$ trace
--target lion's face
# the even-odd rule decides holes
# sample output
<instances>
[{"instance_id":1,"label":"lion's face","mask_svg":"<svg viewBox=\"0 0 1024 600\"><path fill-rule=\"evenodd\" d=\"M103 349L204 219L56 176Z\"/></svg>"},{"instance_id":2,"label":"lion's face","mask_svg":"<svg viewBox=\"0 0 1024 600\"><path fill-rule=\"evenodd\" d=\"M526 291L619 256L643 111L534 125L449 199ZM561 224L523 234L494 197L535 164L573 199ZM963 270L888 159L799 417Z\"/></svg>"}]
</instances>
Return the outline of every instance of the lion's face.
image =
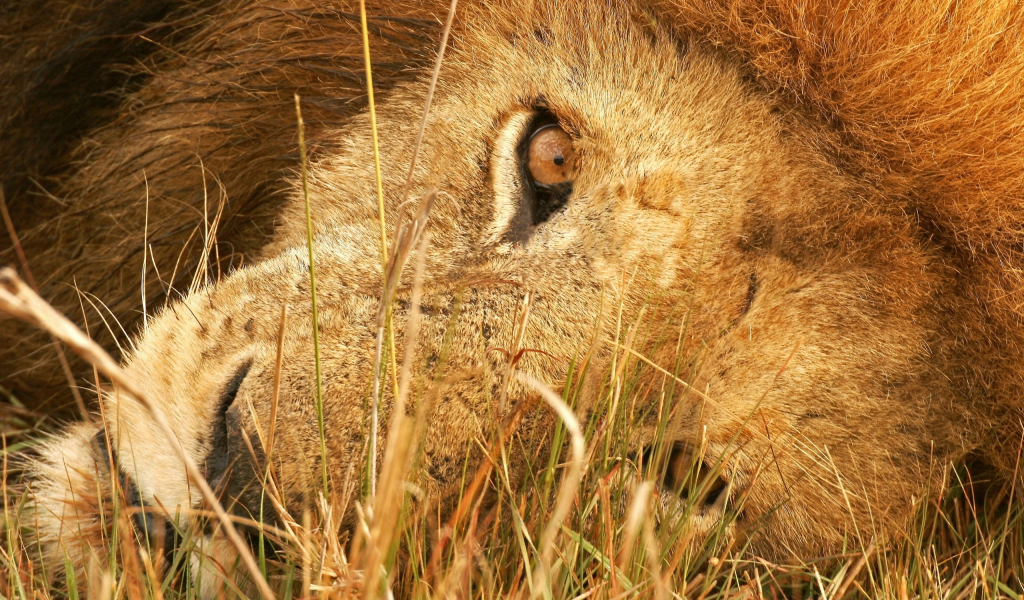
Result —
<instances>
[{"instance_id":1,"label":"lion's face","mask_svg":"<svg viewBox=\"0 0 1024 600\"><path fill-rule=\"evenodd\" d=\"M847 535L870 537L873 527L902 517L957 444L956 432L928 416L953 398L940 343L942 286L932 252L910 216L826 156L830 134L801 116L781 109L727 58L666 30L643 14L579 4L570 9L547 7L529 15L469 11L444 65L412 182L410 199L437 188L425 274L424 327L418 343L424 370L445 353L451 382L432 420L427 450L429 490L441 494L461 476L461 456L490 426L526 292L532 304L520 348L537 349L515 367L559 386L570 358L597 348L595 356L605 361L642 309L634 350L675 377L645 366L641 403L657 404L672 390L664 418L678 457L695 455L709 467L721 462L722 481L692 518L699 532L713 527L724 507L743 499L736 534L754 536L755 549L773 556L829 550ZM214 419L221 391L246 365L235 403L242 407L229 418L258 437L252 415L268 418L281 304L291 307L281 392L281 461L300 472L319 454L310 397L312 371L306 271L301 261L305 227L302 195L294 193L265 261L186 301L189 311L166 312L144 337L131 365L157 395ZM340 479L362 450L363 408L371 375L381 270L368 116L337 132L346 152L312 158L310 193L317 233L327 433ZM425 79L395 91L378 107L388 215L397 214L427 85ZM406 274L394 315L401 355L411 276ZM213 443L201 418L183 434L197 439L198 456ZM638 451L651 441L659 413L651 411L650 425L635 434ZM153 374L187 362L190 377L174 381ZM194 338L221 358L196 363L197 344L170 341ZM513 380L508 398L520 400L532 393ZM670 476L661 493L688 493ZM156 477L147 493L174 495ZM593 405L580 407L581 416L602 413Z\"/></svg>"}]
</instances>

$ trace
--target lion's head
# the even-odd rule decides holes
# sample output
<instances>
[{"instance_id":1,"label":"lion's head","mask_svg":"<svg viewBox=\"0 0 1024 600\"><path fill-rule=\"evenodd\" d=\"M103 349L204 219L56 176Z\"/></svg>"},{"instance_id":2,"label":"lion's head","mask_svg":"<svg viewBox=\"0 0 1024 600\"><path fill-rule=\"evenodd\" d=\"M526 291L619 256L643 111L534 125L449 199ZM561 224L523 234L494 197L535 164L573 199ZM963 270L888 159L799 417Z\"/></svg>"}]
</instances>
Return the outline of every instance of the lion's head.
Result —
<instances>
[{"instance_id":1,"label":"lion's head","mask_svg":"<svg viewBox=\"0 0 1024 600\"><path fill-rule=\"evenodd\" d=\"M1021 42L1007 33L992 43L961 39L967 30L1016 31L1021 15L970 4L947 12L910 2L904 6L739 2L727 8L679 0L668 2L481 3L461 6L419 146L415 135L432 77L427 60L392 80L376 105L387 229L394 255L396 216L432 199L425 243L414 248L391 303L397 365L405 354L413 309L421 320L411 360L414 404L430 403L420 486L429 505L452 509L468 460L501 420L521 416L512 477L528 479L529 454L550 443L555 417L530 403L537 393L512 373L529 373L558 389L587 362L577 414L595 429L618 427L635 453L619 460L653 460L652 446L662 444L661 465L649 470L665 498L701 494L702 504L686 517L698 533L709 532L731 505L741 509L731 531L762 556L816 555L902 524L916 499L939 486L950 461L981 448L994 463L1013 465L1013 425L1020 416L1019 228L1022 207L1019 151ZM165 408L187 450L250 511L255 509L249 456L264 455L268 422L276 415L275 461L287 492L297 499L319 480L321 449L316 409L305 206L300 172L292 163L260 259L151 316L126 361L129 371ZM355 486L366 458L367 413L377 358L383 356L381 441L395 400L387 337L378 335L382 266L370 115L362 108L335 123L319 119L307 179L314 237L328 475L337 486ZM139 406L110 394L106 406L123 470L135 479L144 502L189 503L185 474ZM156 131L161 93L181 101L180 85L157 81L133 96L150 105L126 129ZM202 80L203 32L181 44L196 60L166 67ZM124 165L85 164L93 186ZM207 27L216 33L239 18L223 14ZM629 393L607 392L628 377L633 377ZM175 195L165 176L157 193ZM683 475L694 464L706 480ZM240 39L259 30L246 20Z\"/></svg>"}]
</instances>

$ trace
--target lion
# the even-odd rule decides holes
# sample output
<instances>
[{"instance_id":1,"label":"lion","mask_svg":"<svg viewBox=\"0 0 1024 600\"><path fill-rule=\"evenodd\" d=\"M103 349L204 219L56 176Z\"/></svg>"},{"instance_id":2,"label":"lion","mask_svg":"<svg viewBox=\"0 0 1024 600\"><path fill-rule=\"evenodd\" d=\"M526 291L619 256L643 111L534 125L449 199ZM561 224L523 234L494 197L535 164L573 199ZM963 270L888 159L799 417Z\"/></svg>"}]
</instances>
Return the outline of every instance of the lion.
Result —
<instances>
[{"instance_id":1,"label":"lion","mask_svg":"<svg viewBox=\"0 0 1024 600\"><path fill-rule=\"evenodd\" d=\"M745 498L729 533L768 560L829 555L847 543L904 527L918 498L942 487L949 465L972 452L1013 479L1022 441L1021 226L1024 208L1022 7L968 2L950 6L915 2L630 0L460 3L421 142L415 141L447 4L389 2L369 6L386 235L397 240L395 215L431 203L425 241L410 253L423 269L403 271L391 305L396 353L441 387L431 403L418 485L428 513L451 514L466 470L481 464L476 442L515 417L524 448L546 447L557 419L512 368L561 389L575 356L592 361L576 412L585 423L604 415L601 374L624 355L640 357L642 426L625 434L640 455L660 435L670 442L661 494L693 495L676 465L694 462L713 479L698 510L686 516L698 538L714 530L731 498ZM117 42L134 62L115 106L96 100L63 135L68 154L23 167L43 150L21 152L22 183L11 192L12 222L43 294L112 348L115 335L99 331L97 313L138 328L123 356L125 369L169 417L181 446L240 513L262 516L257 485L269 422L277 423L272 452L285 497L300 503L323 477L350 487L368 458L366 401L379 383L381 416L377 454L382 454L396 390L376 380L383 271L373 135L365 90L357 3L259 0L240 8L229 2L170 5L149 16L128 15ZM104 425L76 425L43 448L33 464L37 536L55 571L84 561L98 520L69 511L76 488L95 489L97 473L113 468L144 507L201 507L179 458L167 450L151 414L112 388L102 390ZM5 45L40 50L4 66L27 83L5 95L5 140L25 139L61 100L49 97L68 74L31 86L29 74L80 65L59 55L85 21L58 25L56 34L14 11L23 32ZM54 350L18 323L4 321L6 375L15 389L50 394L65 376L41 356ZM308 195L317 280L319 357L315 357L304 181L296 152L296 93L309 123ZM204 550L229 562L233 549L215 535ZM528 457L511 455L510 477L527 481ZM52 2L45 10L109 10ZM113 61L90 46L86 64ZM323 372L321 420L314 362ZM421 323L415 340L406 336L413 313ZM341 526L356 523L350 498ZM645 325L658 335L624 339ZM661 401L674 406L669 418L655 409Z\"/></svg>"}]
</instances>

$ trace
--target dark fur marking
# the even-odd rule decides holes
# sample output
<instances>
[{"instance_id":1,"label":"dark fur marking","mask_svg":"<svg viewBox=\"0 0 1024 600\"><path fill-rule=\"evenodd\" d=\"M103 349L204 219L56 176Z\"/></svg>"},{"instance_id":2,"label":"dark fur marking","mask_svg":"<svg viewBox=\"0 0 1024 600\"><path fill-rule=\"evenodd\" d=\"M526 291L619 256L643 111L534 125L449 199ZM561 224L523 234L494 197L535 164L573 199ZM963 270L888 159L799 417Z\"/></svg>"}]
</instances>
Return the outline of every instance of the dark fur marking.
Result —
<instances>
[{"instance_id":1,"label":"dark fur marking","mask_svg":"<svg viewBox=\"0 0 1024 600\"><path fill-rule=\"evenodd\" d=\"M744 315L748 313L751 308L759 289L759 281L755 273L752 272L749 277L748 289L746 301L742 313Z\"/></svg>"},{"instance_id":2,"label":"dark fur marking","mask_svg":"<svg viewBox=\"0 0 1024 600\"><path fill-rule=\"evenodd\" d=\"M229 463L227 413L234 402L240 388L252 365L251 361L247 361L236 372L226 385L221 395L213 420L208 454L205 458L205 470L204 475L213 488L218 488L228 470Z\"/></svg>"},{"instance_id":3,"label":"dark fur marking","mask_svg":"<svg viewBox=\"0 0 1024 600\"><path fill-rule=\"evenodd\" d=\"M276 515L269 503L264 503L264 513L260 515L260 500L261 486L257 476L260 464L264 461L264 453L258 436L248 431L248 436L244 435L246 410L236 400L240 387L253 366L250 361L243 364L225 386L212 424L209 451L205 460L206 477L213 488L220 494L222 503L228 511L257 521L274 522ZM214 523L207 523L211 531ZM250 537L250 543L258 538Z\"/></svg>"}]
</instances>

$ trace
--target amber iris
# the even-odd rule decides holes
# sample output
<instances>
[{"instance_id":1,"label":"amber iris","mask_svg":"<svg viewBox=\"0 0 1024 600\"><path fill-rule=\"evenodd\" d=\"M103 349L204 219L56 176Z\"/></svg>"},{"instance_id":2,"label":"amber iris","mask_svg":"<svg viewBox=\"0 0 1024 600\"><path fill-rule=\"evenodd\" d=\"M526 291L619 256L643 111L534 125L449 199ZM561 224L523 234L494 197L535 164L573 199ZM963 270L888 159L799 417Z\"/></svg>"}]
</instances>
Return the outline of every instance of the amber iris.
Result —
<instances>
[{"instance_id":1,"label":"amber iris","mask_svg":"<svg viewBox=\"0 0 1024 600\"><path fill-rule=\"evenodd\" d=\"M571 136L557 125L552 124L541 127L534 132L529 141L527 160L529 173L535 183L543 185L556 185L572 181L575 164L575 153L573 148Z\"/></svg>"}]
</instances>

